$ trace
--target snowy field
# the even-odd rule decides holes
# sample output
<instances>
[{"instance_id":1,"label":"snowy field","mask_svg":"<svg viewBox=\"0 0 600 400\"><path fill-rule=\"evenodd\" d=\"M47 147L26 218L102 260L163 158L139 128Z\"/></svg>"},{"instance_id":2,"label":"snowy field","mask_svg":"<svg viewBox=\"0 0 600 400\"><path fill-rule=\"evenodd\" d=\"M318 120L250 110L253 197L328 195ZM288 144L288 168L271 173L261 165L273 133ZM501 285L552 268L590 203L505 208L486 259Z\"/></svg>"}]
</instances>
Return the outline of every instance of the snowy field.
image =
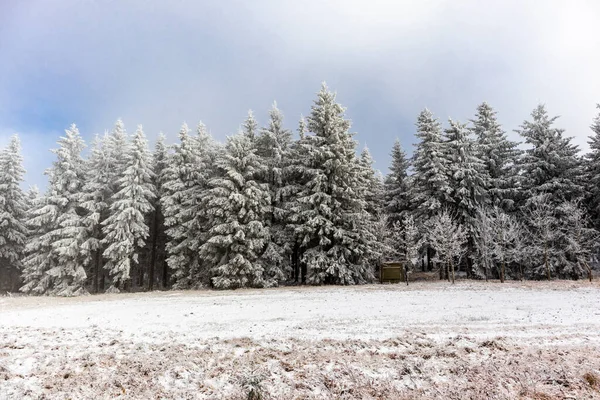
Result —
<instances>
[{"instance_id":1,"label":"snowy field","mask_svg":"<svg viewBox=\"0 0 600 400\"><path fill-rule=\"evenodd\" d=\"M307 287L260 290L173 292L91 296L79 298L0 297L0 399L45 398L202 398L251 399L402 398L509 399L600 398L600 285L581 282L557 282L493 283L461 282L453 286L442 282L405 285L372 285L360 287Z\"/></svg>"}]
</instances>

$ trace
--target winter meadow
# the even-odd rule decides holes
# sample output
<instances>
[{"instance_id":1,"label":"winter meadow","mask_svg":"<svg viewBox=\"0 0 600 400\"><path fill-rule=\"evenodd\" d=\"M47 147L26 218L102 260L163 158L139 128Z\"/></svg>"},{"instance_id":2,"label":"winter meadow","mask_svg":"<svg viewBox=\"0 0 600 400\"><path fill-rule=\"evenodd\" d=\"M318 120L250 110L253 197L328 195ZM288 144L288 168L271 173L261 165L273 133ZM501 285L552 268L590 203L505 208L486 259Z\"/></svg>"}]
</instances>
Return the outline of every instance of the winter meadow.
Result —
<instances>
[{"instance_id":1,"label":"winter meadow","mask_svg":"<svg viewBox=\"0 0 600 400\"><path fill-rule=\"evenodd\" d=\"M334 399L600 399L600 294L596 280L600 239L600 113L591 123L589 152L582 154L543 104L536 107L517 130L520 142L510 141L494 108L485 102L476 107L472 120L443 122L426 108L416 118L413 143L390 142L392 162L385 176L376 170L368 148L359 148L350 123L334 93L323 83L306 117L301 117L294 132L275 103L266 122L259 123L250 111L238 133L219 144L201 122L193 129L183 123L177 142L169 145L161 134L151 150L141 125L129 134L121 120L87 147L75 124L58 141L45 192L23 191L23 162L17 135L1 153L0 288L8 295L0 298L0 399L78 398ZM406 282L376 285L382 262L400 262Z\"/></svg>"}]
</instances>

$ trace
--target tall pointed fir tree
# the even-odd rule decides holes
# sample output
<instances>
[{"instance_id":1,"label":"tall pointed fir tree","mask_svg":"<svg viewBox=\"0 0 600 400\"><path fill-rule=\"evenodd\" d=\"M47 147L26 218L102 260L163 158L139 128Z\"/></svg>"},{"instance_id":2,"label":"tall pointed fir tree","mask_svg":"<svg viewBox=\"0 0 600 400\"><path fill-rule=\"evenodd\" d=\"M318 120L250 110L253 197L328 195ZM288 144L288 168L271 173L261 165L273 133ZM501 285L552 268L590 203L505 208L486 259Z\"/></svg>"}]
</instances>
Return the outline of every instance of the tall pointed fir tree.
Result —
<instances>
[{"instance_id":1,"label":"tall pointed fir tree","mask_svg":"<svg viewBox=\"0 0 600 400\"><path fill-rule=\"evenodd\" d=\"M91 151L87 163L86 177L82 192L81 207L86 211L81 221L87 232L86 238L81 247L85 263L88 267L88 275L92 277L92 286L95 293L99 293L103 285L103 256L104 246L102 242L104 236L102 230L103 223L109 217L109 208L113 193L114 165L111 161L111 137L106 134L102 139L96 136L92 144Z\"/></svg>"},{"instance_id":2,"label":"tall pointed fir tree","mask_svg":"<svg viewBox=\"0 0 600 400\"><path fill-rule=\"evenodd\" d=\"M588 142L590 150L585 156L585 169L586 195L585 202L591 222L596 230L600 231L600 104L597 104L598 114L594 119L590 127L593 133L589 137Z\"/></svg>"},{"instance_id":3,"label":"tall pointed fir tree","mask_svg":"<svg viewBox=\"0 0 600 400\"><path fill-rule=\"evenodd\" d=\"M577 156L578 150L577 146L571 143L572 138L563 136L565 130L553 127L557 117L549 117L544 105L540 105L531 113L532 121L525 121L517 132L525 139L525 143L530 146L524 153L520 161L520 166L522 181L522 204L526 206L533 201L546 200L555 206L563 202L578 199L583 195L583 189L580 183L581 177L581 165Z\"/></svg>"},{"instance_id":4,"label":"tall pointed fir tree","mask_svg":"<svg viewBox=\"0 0 600 400\"><path fill-rule=\"evenodd\" d=\"M440 123L429 110L425 109L419 115L416 125L417 129L416 136L419 141L415 146L412 162L413 170L411 192L411 205L417 225L421 225L437 215L442 209L446 209L452 204L451 189L449 181L450 167L447 155L447 144L442 141L442 128ZM430 244L426 244L425 248L427 255L427 269L433 268L432 262L434 249Z\"/></svg>"},{"instance_id":5,"label":"tall pointed fir tree","mask_svg":"<svg viewBox=\"0 0 600 400\"><path fill-rule=\"evenodd\" d=\"M273 285L277 277L265 275L264 266L260 263L259 258L268 240L268 231L264 222L270 202L268 186L258 182L256 178L261 168L260 162L250 138L243 133L228 138L224 154L216 161L221 174L210 181L210 189L205 199L205 205L208 213L210 229L208 239L200 248L200 257L212 265L212 284L217 288L223 289L245 287L260 287Z\"/></svg>"},{"instance_id":6,"label":"tall pointed fir tree","mask_svg":"<svg viewBox=\"0 0 600 400\"><path fill-rule=\"evenodd\" d=\"M76 295L85 293L86 274L79 249L85 238L85 233L80 224L80 196L84 180L84 163L81 153L85 145L74 123L58 141L59 148L51 151L58 157L46 172L49 177L49 186L46 194L30 211L27 223L31 235L26 246L23 275L24 285L21 290L28 293L39 294L52 294L66 296Z\"/></svg>"},{"instance_id":7,"label":"tall pointed fir tree","mask_svg":"<svg viewBox=\"0 0 600 400\"><path fill-rule=\"evenodd\" d=\"M312 284L350 284L363 283L373 279L373 266L367 262L376 250L367 244L373 241L367 238L369 234L367 227L369 216L366 210L365 189L359 164L356 155L356 144L349 130L351 122L344 118L344 108L335 101L335 95L323 84L308 118L308 130L313 133L307 137L306 155L307 167L304 171L309 178L299 194L292 212L296 213L296 231L302 238L303 255L302 260L306 268L306 282Z\"/></svg>"},{"instance_id":8,"label":"tall pointed fir tree","mask_svg":"<svg viewBox=\"0 0 600 400\"><path fill-rule=\"evenodd\" d=\"M196 190L197 183L200 179L202 172L200 168L198 149L198 142L190 135L188 126L184 122L179 133L179 143L172 147L173 151L169 156L167 165L163 172L161 205L165 219L165 223L167 238L166 248L167 252L167 262L172 274L173 286L179 289L192 287L198 283L192 275L191 267L197 256L190 249L189 241L198 239L188 235L188 228L194 216L190 211L198 202L197 196L189 197L190 193ZM163 276L163 285L168 282Z\"/></svg>"},{"instance_id":9,"label":"tall pointed fir tree","mask_svg":"<svg viewBox=\"0 0 600 400\"><path fill-rule=\"evenodd\" d=\"M22 165L21 147L19 137L16 135L11 138L10 144L0 153L0 290L14 291L18 289L22 258L27 235L27 229L24 222L28 206L28 201L20 186L23 181L25 171Z\"/></svg>"},{"instance_id":10,"label":"tall pointed fir tree","mask_svg":"<svg viewBox=\"0 0 600 400\"><path fill-rule=\"evenodd\" d=\"M275 103L269 113L270 117L268 126L261 130L256 140L257 148L257 154L263 168L258 173L259 182L267 185L271 201L265 219L269 235L269 239L260 260L264 266L266 275L273 277L274 282L284 281L289 275L290 269L289 255L291 251L289 244L286 230L283 191L284 181L284 164L289 154L292 141L292 133L283 127L283 115Z\"/></svg>"},{"instance_id":11,"label":"tall pointed fir tree","mask_svg":"<svg viewBox=\"0 0 600 400\"><path fill-rule=\"evenodd\" d=\"M197 128L197 134L193 142L195 149L195 171L194 178L182 195L188 200L186 207L182 210L183 226L186 232L185 237L180 247L190 254L190 259L188 279L193 288L210 284L210 266L199 256L200 248L208 239L209 221L210 217L205 204L205 198L208 194L209 182L217 173L215 165L220 149L201 121Z\"/></svg>"},{"instance_id":12,"label":"tall pointed fir tree","mask_svg":"<svg viewBox=\"0 0 600 400\"><path fill-rule=\"evenodd\" d=\"M149 229L146 223L146 217L153 209L151 201L155 198L155 189L152 183L153 175L150 156L146 139L141 126L138 126L126 157L127 162L123 177L118 181L120 190L114 194L110 208L110 215L103 223L104 243L106 247L103 254L107 261L104 268L109 271L111 278L110 292L117 292L124 287L130 278L130 270L133 263L138 263L139 250L145 246L145 241L149 234Z\"/></svg>"},{"instance_id":13,"label":"tall pointed fir tree","mask_svg":"<svg viewBox=\"0 0 600 400\"><path fill-rule=\"evenodd\" d=\"M521 152L517 147L518 143L508 140L504 131L497 120L496 112L488 103L484 102L477 107L475 119L471 120L472 124L471 130L475 135L477 140L475 150L478 157L485 165L486 186L491 204L500 207L506 211L514 211L517 192L517 177L515 167Z\"/></svg>"},{"instance_id":14,"label":"tall pointed fir tree","mask_svg":"<svg viewBox=\"0 0 600 400\"><path fill-rule=\"evenodd\" d=\"M304 281L306 270L305 266L301 261L304 237L300 229L302 222L300 216L298 199L299 195L302 191L312 175L312 171L308 156L314 149L307 133L306 121L302 115L298 125L298 133L299 139L291 143L287 156L283 161L283 170L284 184L280 190L281 196L283 201L281 209L283 215L282 218L285 224L285 233L290 250L291 272L291 280L296 283Z\"/></svg>"},{"instance_id":15,"label":"tall pointed fir tree","mask_svg":"<svg viewBox=\"0 0 600 400\"><path fill-rule=\"evenodd\" d=\"M258 133L258 124L255 118L252 110L249 110L247 116L247 117L242 126L242 130L243 134L249 138L252 144L255 141Z\"/></svg>"},{"instance_id":16,"label":"tall pointed fir tree","mask_svg":"<svg viewBox=\"0 0 600 400\"><path fill-rule=\"evenodd\" d=\"M163 171L166 169L168 160L168 150L165 141L165 135L161 132L157 140L152 158L153 184L156 191L156 196L152 201L153 210L150 215L150 231L149 250L150 254L148 268L148 289L151 291L155 288L156 276L163 277L165 269L165 249L166 237L164 223L164 217L160 200L163 195ZM164 269L157 269L160 265ZM159 281L163 282L163 278L159 278Z\"/></svg>"},{"instance_id":17,"label":"tall pointed fir tree","mask_svg":"<svg viewBox=\"0 0 600 400\"><path fill-rule=\"evenodd\" d=\"M400 140L396 140L393 146L391 154L392 160L389 172L385 179L384 186L384 205L388 220L388 226L391 227L397 224L401 224L407 214L410 210L410 205L408 168L410 163L399 141Z\"/></svg>"},{"instance_id":18,"label":"tall pointed fir tree","mask_svg":"<svg viewBox=\"0 0 600 400\"><path fill-rule=\"evenodd\" d=\"M466 261L468 265L468 274L472 273L481 278L485 277L484 272L480 265L475 268L475 242L477 233L478 209L488 204L488 196L486 185L488 181L484 163L477 156L475 143L469 136L469 132L465 125L449 119L449 128L445 130L445 136L447 140L447 153L449 168L449 181L451 189L452 204L451 208L453 216L458 224L464 227L467 237Z\"/></svg>"},{"instance_id":19,"label":"tall pointed fir tree","mask_svg":"<svg viewBox=\"0 0 600 400\"><path fill-rule=\"evenodd\" d=\"M451 196L452 190L449 183L449 162L447 156L447 144L442 141L442 126L429 110L425 109L420 114L417 121L417 129L416 136L419 140L415 149L412 163L414 171L412 183L412 198L415 210L419 220L425 221L437 214L439 210L453 203Z\"/></svg>"},{"instance_id":20,"label":"tall pointed fir tree","mask_svg":"<svg viewBox=\"0 0 600 400\"><path fill-rule=\"evenodd\" d=\"M382 256L385 252L390 252L386 245L386 235L387 231L386 226L384 203L384 193L383 180L380 172L375 170L374 165L374 161L368 148L365 146L360 155L358 162L361 178L361 189L364 195L366 216L368 216L368 223L361 225L360 238L365 248L371 250L366 255L366 263L373 266L379 264Z\"/></svg>"}]
</instances>

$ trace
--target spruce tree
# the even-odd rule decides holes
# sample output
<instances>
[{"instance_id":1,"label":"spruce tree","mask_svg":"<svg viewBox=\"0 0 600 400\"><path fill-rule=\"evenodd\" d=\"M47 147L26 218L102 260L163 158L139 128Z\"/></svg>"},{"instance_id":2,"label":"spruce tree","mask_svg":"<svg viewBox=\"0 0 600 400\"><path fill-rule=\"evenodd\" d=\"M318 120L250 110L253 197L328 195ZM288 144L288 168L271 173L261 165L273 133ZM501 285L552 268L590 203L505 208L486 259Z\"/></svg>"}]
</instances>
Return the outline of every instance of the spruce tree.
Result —
<instances>
[{"instance_id":1,"label":"spruce tree","mask_svg":"<svg viewBox=\"0 0 600 400\"><path fill-rule=\"evenodd\" d=\"M202 122L198 124L196 136L193 140L195 155L195 172L192 176L194 180L189 183L183 194L184 198L189 200L183 204L182 212L183 226L186 233L179 247L189 255L190 259L187 280L192 287L198 287L210 283L210 267L199 256L200 247L205 243L208 237L209 219L205 203L205 199L208 194L209 182L217 174L216 163L220 150Z\"/></svg>"},{"instance_id":2,"label":"spruce tree","mask_svg":"<svg viewBox=\"0 0 600 400\"><path fill-rule=\"evenodd\" d=\"M269 236L264 221L270 202L270 198L267 185L261 184L255 179L261 167L255 148L249 137L243 133L228 138L224 154L216 161L221 173L210 181L210 188L205 199L210 228L207 242L200 247L200 257L212 265L212 284L217 288L262 287L274 284L273 277L265 276L264 267L259 263L259 258Z\"/></svg>"},{"instance_id":3,"label":"spruce tree","mask_svg":"<svg viewBox=\"0 0 600 400\"><path fill-rule=\"evenodd\" d=\"M370 240L363 240L370 234L365 226L368 222L369 216L366 210L365 189L361 175L362 171L356 156L356 144L349 130L351 122L344 118L344 108L335 101L335 95L323 85L312 108L311 114L308 118L308 129L312 134L305 137L304 151L306 156L303 172L307 174L306 183L300 192L293 208L296 234L303 238L301 244L304 251L302 261L306 267L306 281L311 284L335 283L340 284L364 283L373 279L373 268L368 262L368 255L375 250L369 247Z\"/></svg>"},{"instance_id":4,"label":"spruce tree","mask_svg":"<svg viewBox=\"0 0 600 400\"><path fill-rule=\"evenodd\" d=\"M565 130L553 127L557 117L549 117L544 105L539 105L531 114L533 120L524 122L517 132L525 139L525 143L531 146L524 153L520 163L522 182L522 203L526 206L534 202L546 200L557 206L563 202L578 199L583 195L583 189L580 183L581 166L577 156L578 148L570 142L572 138L563 136Z\"/></svg>"},{"instance_id":5,"label":"spruce tree","mask_svg":"<svg viewBox=\"0 0 600 400\"><path fill-rule=\"evenodd\" d=\"M163 172L161 205L165 219L165 223L167 238L166 248L167 252L167 262L172 274L174 288L190 288L198 283L192 275L191 269L198 255L191 251L189 241L198 239L189 236L188 231L191 222L195 216L191 210L199 205L199 200L194 193L197 189L197 183L203 179L198 150L198 141L190 135L188 126L184 122L179 133L179 143L173 146L173 150L168 159L167 165Z\"/></svg>"},{"instance_id":6,"label":"spruce tree","mask_svg":"<svg viewBox=\"0 0 600 400\"><path fill-rule=\"evenodd\" d=\"M292 141L292 133L283 127L283 115L275 103L269 113L269 125L261 130L257 140L257 154L263 167L258 174L258 180L268 186L271 202L265 220L269 234L269 239L260 260L265 268L265 274L273 278L275 282L285 280L289 274L290 267L289 258L290 248L287 241L283 192L284 180L284 169L285 163L290 153L290 148Z\"/></svg>"},{"instance_id":7,"label":"spruce tree","mask_svg":"<svg viewBox=\"0 0 600 400\"><path fill-rule=\"evenodd\" d=\"M157 271L157 265L163 265L165 262L165 248L166 236L164 224L164 217L160 200L163 195L163 171L166 169L168 160L168 150L165 141L165 135L161 132L157 140L152 158L153 185L156 191L156 196L152 201L153 210L150 217L150 228L149 249L150 253L148 269L149 269L148 284L148 288L151 292L154 288L157 272L163 272L165 270ZM164 280L160 279L161 283Z\"/></svg>"},{"instance_id":8,"label":"spruce tree","mask_svg":"<svg viewBox=\"0 0 600 400\"><path fill-rule=\"evenodd\" d=\"M151 201L155 198L155 189L152 182L153 176L151 161L146 139L141 126L138 126L126 157L126 168L122 177L118 182L120 190L113 195L110 211L110 215L103 224L104 243L106 247L103 254L107 261L104 268L110 272L111 282L110 292L117 292L124 287L129 280L132 263L138 264L139 250L145 246L145 241L149 234L149 229L146 223L146 217L153 209Z\"/></svg>"},{"instance_id":9,"label":"spruce tree","mask_svg":"<svg viewBox=\"0 0 600 400\"><path fill-rule=\"evenodd\" d=\"M21 270L23 253L27 235L27 229L24 222L28 206L28 200L22 190L20 185L23 181L25 171L22 165L20 139L16 135L11 138L10 144L0 154L0 290L5 289L13 291L19 287L19 277Z\"/></svg>"},{"instance_id":10,"label":"spruce tree","mask_svg":"<svg viewBox=\"0 0 600 400\"><path fill-rule=\"evenodd\" d=\"M242 129L243 134L247 136L250 140L253 144L258 134L258 124L255 118L252 110L249 110L246 119L243 124Z\"/></svg>"},{"instance_id":11,"label":"spruce tree","mask_svg":"<svg viewBox=\"0 0 600 400\"><path fill-rule=\"evenodd\" d=\"M517 187L515 166L521 152L517 147L518 143L508 140L504 131L497 120L496 112L488 103L484 102L477 107L475 119L471 120L472 124L471 130L475 135L477 140L474 149L477 156L485 165L485 171L486 187L491 204L501 207L506 211L514 211Z\"/></svg>"},{"instance_id":12,"label":"spruce tree","mask_svg":"<svg viewBox=\"0 0 600 400\"><path fill-rule=\"evenodd\" d=\"M487 199L485 165L477 156L475 149L475 143L469 137L469 132L464 124L449 119L449 128L445 130L447 153L449 169L449 184L451 188L452 207L459 224L466 225L468 230L472 230L478 207L487 204Z\"/></svg>"},{"instance_id":13,"label":"spruce tree","mask_svg":"<svg viewBox=\"0 0 600 400\"><path fill-rule=\"evenodd\" d=\"M405 217L410 210L409 179L407 172L410 163L399 141L400 140L396 140L393 146L391 154L392 160L389 174L386 176L384 186L384 206L388 219L388 223L390 227L397 223L402 223Z\"/></svg>"},{"instance_id":14,"label":"spruce tree","mask_svg":"<svg viewBox=\"0 0 600 400\"><path fill-rule=\"evenodd\" d=\"M442 140L442 126L429 110L425 109L418 116L416 136L419 140L415 149L412 163L414 171L412 183L412 199L416 213L420 220L425 221L437 214L438 210L448 206L452 203L452 190L449 183L449 161L447 157L447 146Z\"/></svg>"},{"instance_id":15,"label":"spruce tree","mask_svg":"<svg viewBox=\"0 0 600 400\"><path fill-rule=\"evenodd\" d=\"M369 150L366 146L361 153L358 162L358 167L360 168L361 188L360 192L364 197L367 221L359 226L362 230L360 238L368 252L363 256L369 265L376 265L380 263L382 256L387 249L385 245L387 233L380 224L385 215L384 204L384 190L383 181L380 173L374 169L374 161Z\"/></svg>"},{"instance_id":16,"label":"spruce tree","mask_svg":"<svg viewBox=\"0 0 600 400\"><path fill-rule=\"evenodd\" d=\"M306 273L305 265L301 261L304 249L303 245L304 237L300 228L303 224L301 217L301 205L298 200L300 194L304 189L312 174L309 157L308 156L313 150L312 144L307 134L306 120L301 116L298 126L298 133L299 139L291 143L288 155L283 161L283 185L280 192L283 203L281 208L282 214L282 219L285 224L285 229L284 233L290 249L290 255L292 280L297 283L304 282Z\"/></svg>"},{"instance_id":17,"label":"spruce tree","mask_svg":"<svg viewBox=\"0 0 600 400\"><path fill-rule=\"evenodd\" d=\"M484 163L477 157L475 143L469 136L469 132L464 124L449 119L449 128L445 130L446 145L449 169L449 184L451 188L452 203L449 207L457 221L467 232L468 244L467 256L468 274L472 273L480 277L484 277L484 271L474 262L476 258L475 244L477 232L477 226L478 208L488 206L488 194L486 189L487 177Z\"/></svg>"},{"instance_id":18,"label":"spruce tree","mask_svg":"<svg viewBox=\"0 0 600 400\"><path fill-rule=\"evenodd\" d=\"M108 216L112 196L113 180L115 173L110 154L111 147L109 142L111 138L106 134L102 139L96 136L92 144L90 155L87 162L86 178L82 190L81 207L85 210L85 214L81 220L81 222L87 231L86 239L81 246L85 263L88 267L89 275L93 277L93 291L96 293L100 292L100 285L103 278L103 260L102 256L104 249L102 242L104 236L102 232L102 225Z\"/></svg>"},{"instance_id":19,"label":"spruce tree","mask_svg":"<svg viewBox=\"0 0 600 400\"><path fill-rule=\"evenodd\" d=\"M27 225L31 235L26 246L23 275L24 285L21 290L28 293L39 294L51 294L69 296L86 293L85 285L87 276L78 250L85 239L83 230L79 226L81 192L84 180L84 163L81 153L85 145L74 123L58 141L60 148L53 150L57 159L46 172L49 178L49 185L46 195L36 203L28 215Z\"/></svg>"},{"instance_id":20,"label":"spruce tree","mask_svg":"<svg viewBox=\"0 0 600 400\"><path fill-rule=\"evenodd\" d=\"M585 203L593 226L596 230L600 231L600 104L596 104L599 111L597 116L595 117L591 126L592 133L589 137L588 142L590 150L585 156L585 182L586 194Z\"/></svg>"}]
</instances>

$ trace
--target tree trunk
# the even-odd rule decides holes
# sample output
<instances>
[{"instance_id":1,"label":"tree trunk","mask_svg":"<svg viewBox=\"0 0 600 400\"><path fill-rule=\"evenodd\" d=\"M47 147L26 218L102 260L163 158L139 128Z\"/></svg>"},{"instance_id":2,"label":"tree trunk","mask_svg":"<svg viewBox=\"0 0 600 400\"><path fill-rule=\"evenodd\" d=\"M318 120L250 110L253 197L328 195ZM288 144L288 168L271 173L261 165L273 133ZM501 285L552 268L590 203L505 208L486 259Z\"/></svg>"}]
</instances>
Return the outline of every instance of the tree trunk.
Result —
<instances>
[{"instance_id":1,"label":"tree trunk","mask_svg":"<svg viewBox=\"0 0 600 400\"><path fill-rule=\"evenodd\" d=\"M162 277L162 287L165 291L167 289L168 285L168 277L169 271L168 262L165 260L163 264Z\"/></svg>"},{"instance_id":2,"label":"tree trunk","mask_svg":"<svg viewBox=\"0 0 600 400\"><path fill-rule=\"evenodd\" d=\"M431 247L428 246L427 249L427 271L431 271L432 269L432 260L431 262L432 255L432 251ZM442 279L444 278L439 278Z\"/></svg>"},{"instance_id":3,"label":"tree trunk","mask_svg":"<svg viewBox=\"0 0 600 400\"><path fill-rule=\"evenodd\" d=\"M503 257L502 261L500 277L501 283L504 283L505 281L505 260Z\"/></svg>"},{"instance_id":4,"label":"tree trunk","mask_svg":"<svg viewBox=\"0 0 600 400\"><path fill-rule=\"evenodd\" d=\"M103 293L105 290L105 276L104 271L102 271L100 283L100 289Z\"/></svg>"},{"instance_id":5,"label":"tree trunk","mask_svg":"<svg viewBox=\"0 0 600 400\"><path fill-rule=\"evenodd\" d=\"M524 280L523 271L522 264L523 263L519 262L520 279L522 281Z\"/></svg>"},{"instance_id":6,"label":"tree trunk","mask_svg":"<svg viewBox=\"0 0 600 400\"><path fill-rule=\"evenodd\" d=\"M152 235L152 243L149 267L149 280L148 287L149 291L153 291L154 287L154 283L155 277L154 277L156 257L157 252L158 220L158 209L155 209L154 213Z\"/></svg>"},{"instance_id":7,"label":"tree trunk","mask_svg":"<svg viewBox=\"0 0 600 400\"><path fill-rule=\"evenodd\" d=\"M94 290L96 294L98 294L100 290L99 283L100 272L101 266L101 260L102 256L100 248L96 250L95 259L95 265L94 286Z\"/></svg>"},{"instance_id":8,"label":"tree trunk","mask_svg":"<svg viewBox=\"0 0 600 400\"><path fill-rule=\"evenodd\" d=\"M451 278L452 280L451 281L453 285L455 283L455 280L454 265L451 261L450 263L451 269Z\"/></svg>"},{"instance_id":9,"label":"tree trunk","mask_svg":"<svg viewBox=\"0 0 600 400\"><path fill-rule=\"evenodd\" d=\"M547 243L545 243L544 256L545 267L546 267L547 278L549 281L551 280L551 276L549 267L548 262L548 252Z\"/></svg>"},{"instance_id":10,"label":"tree trunk","mask_svg":"<svg viewBox=\"0 0 600 400\"><path fill-rule=\"evenodd\" d=\"M587 262L584 262L584 264L587 270L588 274L588 278L590 282L591 283L593 279L592 272L590 267Z\"/></svg>"}]
</instances>

